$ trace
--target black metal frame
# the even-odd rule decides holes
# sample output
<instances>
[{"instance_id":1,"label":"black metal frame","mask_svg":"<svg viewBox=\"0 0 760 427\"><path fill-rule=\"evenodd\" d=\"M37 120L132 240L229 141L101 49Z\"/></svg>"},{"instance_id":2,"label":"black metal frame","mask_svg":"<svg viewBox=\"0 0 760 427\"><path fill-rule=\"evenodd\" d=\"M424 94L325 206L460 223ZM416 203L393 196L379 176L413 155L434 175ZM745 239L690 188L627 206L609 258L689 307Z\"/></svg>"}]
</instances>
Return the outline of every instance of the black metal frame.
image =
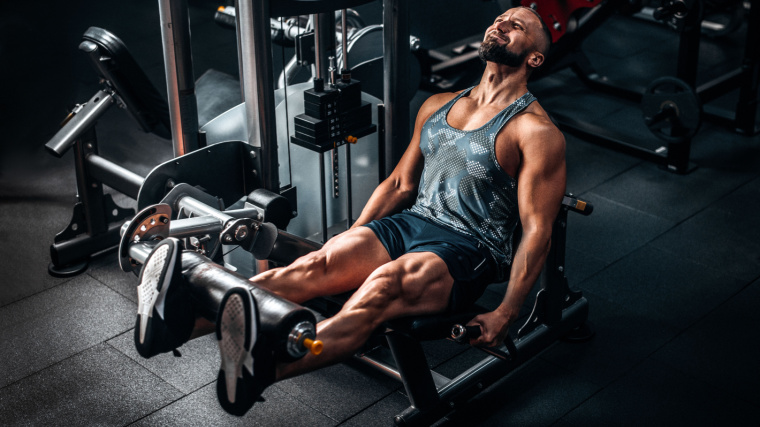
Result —
<instances>
[{"instance_id":1,"label":"black metal frame","mask_svg":"<svg viewBox=\"0 0 760 427\"><path fill-rule=\"evenodd\" d=\"M84 34L80 49L88 54L101 79L102 87L87 103L76 106L61 129L45 146L54 156L61 157L73 146L75 150L75 161L78 195L71 220L67 227L57 234L50 248L51 258L49 273L56 276L69 276L81 273L86 269L91 255L115 247L119 242L119 231L125 219L134 216L134 210L118 207L109 194L103 193L103 183L137 201L139 208L158 202L176 183L183 182L202 186L231 204L241 196L261 186L256 148L243 143L234 141L205 147L156 166L147 177L143 177L99 155L95 126L99 118L113 105L124 106L144 131L168 138L170 125L168 107L120 39L104 29L91 27ZM181 88L195 83L187 80L193 73L180 75ZM187 68L190 57L186 55L181 57L181 68ZM190 112L197 117L194 105L194 94L189 94L192 100ZM183 27L174 29L181 32L189 29ZM182 133L187 127L174 130Z\"/></svg>"},{"instance_id":2,"label":"black metal frame","mask_svg":"<svg viewBox=\"0 0 760 427\"><path fill-rule=\"evenodd\" d=\"M98 155L94 126L90 127L75 140L75 165L79 200L74 206L72 218L66 228L57 234L50 248L51 258L50 273L57 276L77 275L86 269L91 255L118 246L120 238L120 230L124 220L135 215L135 211L117 206L111 196L103 192L103 183L135 200L139 209L159 202L178 182L201 186L219 197L225 204L230 205L241 197L260 187L260 181L256 175L252 147L240 141L234 141L218 143L159 164L144 178Z\"/></svg>"},{"instance_id":3,"label":"black metal frame","mask_svg":"<svg viewBox=\"0 0 760 427\"><path fill-rule=\"evenodd\" d=\"M65 276L81 273L87 267L90 255L105 250L118 244L120 227L125 219L134 215L134 210L118 207L110 195L103 192L103 183L131 197L136 198L143 179L130 171L99 156L96 135L94 127L89 127L75 140L75 169L78 192L78 201L74 206L72 217L67 227L57 234L50 248L51 260L49 271L52 275Z\"/></svg>"},{"instance_id":4,"label":"black metal frame","mask_svg":"<svg viewBox=\"0 0 760 427\"><path fill-rule=\"evenodd\" d=\"M103 183L136 200L144 181L142 177L98 155L98 143L95 126L99 118L114 104L126 108L144 132L153 132L160 136L168 136L168 117L165 103L123 43L117 36L101 28L91 27L84 34L79 48L89 56L96 71L101 79L101 88L85 103L76 107L65 121L63 126L46 145L49 152L60 158L73 146L75 150L75 166L78 194L71 221L66 228L57 234L50 249L51 263L48 269L51 275L68 276L78 274L87 268L90 255L105 250L118 244L120 225L125 219L134 215L134 210L122 208L115 204L110 194L103 193Z\"/></svg>"},{"instance_id":5,"label":"black metal frame","mask_svg":"<svg viewBox=\"0 0 760 427\"><path fill-rule=\"evenodd\" d=\"M756 48L760 40L760 5L750 6L743 63L739 68L698 86L696 82L699 50L701 39L700 13L690 13L691 18L680 33L676 77L684 81L694 89L703 105L734 89L739 89L739 100L732 118L721 112L707 110L702 113L702 117L732 129L742 135L757 135L760 131L760 125L756 120L760 67L760 54ZM607 0L589 11L581 18L575 31L564 35L554 46L542 70L534 75L535 80L567 66L590 88L636 102L641 102L645 89L638 87L627 87L617 84L598 74L580 49L581 42L595 30L620 7L620 0ZM637 145L618 133L560 113L551 112L561 129L598 145L624 152L663 166L670 171L683 174L692 171L695 166L689 161L691 140L677 142L669 141L666 145L654 150Z\"/></svg>"}]
</instances>

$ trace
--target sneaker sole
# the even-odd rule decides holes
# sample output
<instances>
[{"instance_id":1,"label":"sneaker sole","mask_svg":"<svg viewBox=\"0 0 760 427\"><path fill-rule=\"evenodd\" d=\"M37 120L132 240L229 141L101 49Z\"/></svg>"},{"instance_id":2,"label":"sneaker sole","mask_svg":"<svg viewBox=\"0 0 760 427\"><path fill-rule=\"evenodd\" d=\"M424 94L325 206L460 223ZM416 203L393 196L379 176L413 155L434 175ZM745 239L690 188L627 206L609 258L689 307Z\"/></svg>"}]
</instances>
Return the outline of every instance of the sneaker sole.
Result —
<instances>
[{"instance_id":1,"label":"sneaker sole","mask_svg":"<svg viewBox=\"0 0 760 427\"><path fill-rule=\"evenodd\" d=\"M151 342L152 335L150 332L154 310L162 319L164 318L165 300L172 279L171 275L174 270L177 258L174 254L177 250L177 243L173 240L166 240L157 246L146 261L141 274L141 281L137 288L138 292L138 314L136 323L139 333L135 335L140 345Z\"/></svg>"},{"instance_id":2,"label":"sneaker sole","mask_svg":"<svg viewBox=\"0 0 760 427\"><path fill-rule=\"evenodd\" d=\"M221 367L218 375L217 390L220 403L227 412L237 415L243 415L254 403L256 396L247 384L251 384L253 369L253 361L252 350L256 342L259 327L255 301L249 291L243 287L228 292L223 299L217 324L216 334L219 345L221 358Z\"/></svg>"}]
</instances>

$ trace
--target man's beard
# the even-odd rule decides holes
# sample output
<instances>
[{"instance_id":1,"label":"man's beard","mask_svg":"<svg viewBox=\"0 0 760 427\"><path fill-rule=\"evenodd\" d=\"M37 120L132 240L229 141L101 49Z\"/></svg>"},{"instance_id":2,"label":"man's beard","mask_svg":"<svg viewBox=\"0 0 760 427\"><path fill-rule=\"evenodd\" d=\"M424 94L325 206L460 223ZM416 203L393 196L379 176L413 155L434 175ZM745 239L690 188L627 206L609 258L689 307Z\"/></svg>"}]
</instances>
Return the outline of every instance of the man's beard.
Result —
<instances>
[{"instance_id":1,"label":"man's beard","mask_svg":"<svg viewBox=\"0 0 760 427\"><path fill-rule=\"evenodd\" d=\"M529 52L526 50L520 53L513 53L507 49L506 45L502 46L492 37L481 43L479 50L479 56L483 62L488 61L511 67L517 67L523 64L523 62Z\"/></svg>"}]
</instances>

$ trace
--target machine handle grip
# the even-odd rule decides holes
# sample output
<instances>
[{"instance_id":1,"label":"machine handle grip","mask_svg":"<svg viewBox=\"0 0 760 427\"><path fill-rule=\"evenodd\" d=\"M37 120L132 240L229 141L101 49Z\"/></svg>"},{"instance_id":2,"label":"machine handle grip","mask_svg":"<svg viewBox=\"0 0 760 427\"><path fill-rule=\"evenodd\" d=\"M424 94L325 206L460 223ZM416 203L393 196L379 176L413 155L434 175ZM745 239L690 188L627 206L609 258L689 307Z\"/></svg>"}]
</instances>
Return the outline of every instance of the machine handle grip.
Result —
<instances>
[{"instance_id":1,"label":"machine handle grip","mask_svg":"<svg viewBox=\"0 0 760 427\"><path fill-rule=\"evenodd\" d=\"M482 334L480 326L475 325L471 326L465 326L461 324L455 324L452 328L451 332L451 336L454 341L462 343L469 341L471 339L478 338Z\"/></svg>"},{"instance_id":2,"label":"machine handle grip","mask_svg":"<svg viewBox=\"0 0 760 427\"><path fill-rule=\"evenodd\" d=\"M565 196L563 199L562 204L568 208L568 209L581 214L585 216L589 216L593 211L594 207L591 203L569 196Z\"/></svg>"},{"instance_id":3,"label":"machine handle grip","mask_svg":"<svg viewBox=\"0 0 760 427\"><path fill-rule=\"evenodd\" d=\"M470 326L465 326L460 324L456 324L452 327L451 338L460 343L465 343L471 339L478 338L482 333L480 326L476 325ZM478 347L483 351L500 359L508 361L512 360L512 354L516 354L516 348L511 338L507 337L504 343L507 351L504 351L499 348L493 347Z\"/></svg>"}]
</instances>

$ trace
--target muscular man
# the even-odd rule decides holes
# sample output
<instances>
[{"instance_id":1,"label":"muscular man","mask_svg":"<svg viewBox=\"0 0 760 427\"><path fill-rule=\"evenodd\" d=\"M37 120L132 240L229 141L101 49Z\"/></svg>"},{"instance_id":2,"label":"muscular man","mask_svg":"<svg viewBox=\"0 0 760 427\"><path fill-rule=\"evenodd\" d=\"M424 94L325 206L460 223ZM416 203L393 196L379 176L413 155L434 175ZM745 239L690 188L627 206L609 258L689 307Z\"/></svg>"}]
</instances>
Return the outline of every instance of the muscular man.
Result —
<instances>
[{"instance_id":1,"label":"muscular man","mask_svg":"<svg viewBox=\"0 0 760 427\"><path fill-rule=\"evenodd\" d=\"M479 52L486 65L480 84L464 92L433 95L423 104L417 117L412 141L392 174L378 186L352 228L328 241L321 250L302 257L287 267L267 271L250 279L251 283L298 304L319 296L355 291L338 314L318 324L318 338L324 342L324 352L318 356L309 354L296 362L276 363L257 333L256 306L250 292L243 288L231 290L224 296L216 329L223 360L217 387L221 404L229 413L244 414L267 386L277 381L344 360L356 352L382 322L401 317L463 309L476 300L491 281L510 279L504 300L494 311L475 317L469 325L479 325L483 334L472 344L490 346L501 344L542 267L549 248L553 222L565 190L564 138L526 87L530 72L541 65L552 39L538 14L527 8L513 8L499 16L487 30ZM188 321L172 321L188 314L172 314L172 291L169 287L174 266L165 259L176 260L176 244L169 240L157 247L144 265L140 288L158 297L142 297L135 336L137 347L145 357L178 347L190 336ZM524 233L517 249L512 247L512 234L519 220Z\"/></svg>"}]
</instances>

